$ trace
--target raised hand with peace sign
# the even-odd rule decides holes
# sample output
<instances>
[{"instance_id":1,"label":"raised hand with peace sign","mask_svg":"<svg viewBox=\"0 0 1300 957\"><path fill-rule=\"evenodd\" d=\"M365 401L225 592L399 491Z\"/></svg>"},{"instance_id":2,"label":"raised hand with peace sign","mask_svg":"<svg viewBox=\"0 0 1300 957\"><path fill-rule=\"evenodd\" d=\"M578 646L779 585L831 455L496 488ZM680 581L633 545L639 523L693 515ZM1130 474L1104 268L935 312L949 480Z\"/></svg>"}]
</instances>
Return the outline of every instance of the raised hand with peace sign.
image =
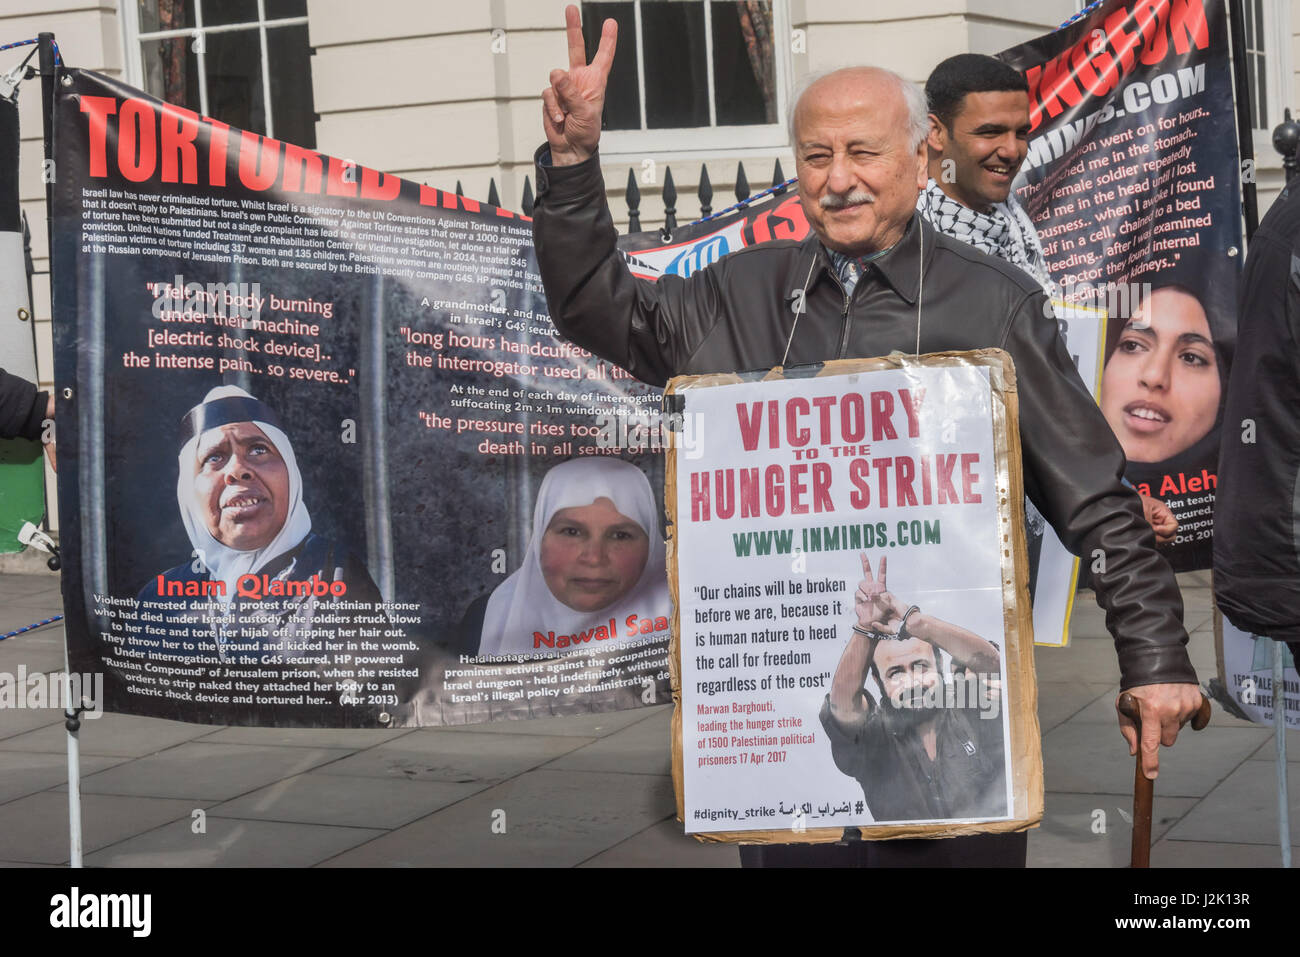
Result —
<instances>
[{"instance_id":1,"label":"raised hand with peace sign","mask_svg":"<svg viewBox=\"0 0 1300 957\"><path fill-rule=\"evenodd\" d=\"M591 62L587 64L579 11L576 6L570 5L565 9L569 68L551 70L550 86L542 92L544 129L550 146L553 166L565 166L581 163L595 153L599 142L606 86L617 42L617 21L605 19L599 46Z\"/></svg>"},{"instance_id":2,"label":"raised hand with peace sign","mask_svg":"<svg viewBox=\"0 0 1300 957\"><path fill-rule=\"evenodd\" d=\"M897 633L908 608L889 592L886 587L887 557L880 558L879 579L873 576L871 564L864 551L860 555L864 576L855 593L855 609L860 629L892 634Z\"/></svg>"}]
</instances>

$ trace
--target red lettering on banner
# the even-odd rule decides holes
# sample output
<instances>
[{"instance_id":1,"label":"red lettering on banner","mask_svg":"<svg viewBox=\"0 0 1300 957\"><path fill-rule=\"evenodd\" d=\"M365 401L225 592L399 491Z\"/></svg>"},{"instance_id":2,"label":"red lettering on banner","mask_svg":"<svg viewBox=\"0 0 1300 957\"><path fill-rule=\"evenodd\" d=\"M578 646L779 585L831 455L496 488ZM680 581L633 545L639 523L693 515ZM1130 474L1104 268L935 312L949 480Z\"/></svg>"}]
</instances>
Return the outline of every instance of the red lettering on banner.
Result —
<instances>
[{"instance_id":1,"label":"red lettering on banner","mask_svg":"<svg viewBox=\"0 0 1300 957\"><path fill-rule=\"evenodd\" d=\"M786 420L787 440L792 447L802 447L807 445L811 438L810 431L801 427L798 421L798 416L809 414L809 403L804 398L796 397L787 401L786 408Z\"/></svg>"},{"instance_id":2,"label":"red lettering on banner","mask_svg":"<svg viewBox=\"0 0 1300 957\"><path fill-rule=\"evenodd\" d=\"M769 515L782 515L784 508L784 500L783 471L780 465L770 465L764 470L765 492L765 504Z\"/></svg>"},{"instance_id":3,"label":"red lettering on banner","mask_svg":"<svg viewBox=\"0 0 1300 957\"><path fill-rule=\"evenodd\" d=\"M842 438L847 442L853 444L862 441L866 433L866 422L865 403L860 393L849 393L844 396L841 405L841 430Z\"/></svg>"},{"instance_id":4,"label":"red lettering on banner","mask_svg":"<svg viewBox=\"0 0 1300 957\"><path fill-rule=\"evenodd\" d=\"M938 485L938 504L956 504L960 502L953 480L953 475L957 462L957 456L953 454L936 454L936 481Z\"/></svg>"},{"instance_id":5,"label":"red lettering on banner","mask_svg":"<svg viewBox=\"0 0 1300 957\"><path fill-rule=\"evenodd\" d=\"M1168 0L1139 0L1134 4L1132 15L1137 24L1143 39L1144 48L1138 60L1145 65L1152 65L1160 62L1168 53L1168 43L1165 28L1169 15Z\"/></svg>"},{"instance_id":6,"label":"red lettering on banner","mask_svg":"<svg viewBox=\"0 0 1300 957\"><path fill-rule=\"evenodd\" d=\"M1180 56L1208 46L1208 26L1202 0L1136 0L1131 9L1118 9L1105 18L1099 37L1096 30L1086 33L1068 50L1025 71L1031 98L1031 129L1037 129L1045 119L1059 116L1068 109L1080 105L1085 95L1102 96L1114 90L1122 78L1139 63L1147 66L1158 64L1169 55L1171 37L1174 49Z\"/></svg>"},{"instance_id":7,"label":"red lettering on banner","mask_svg":"<svg viewBox=\"0 0 1300 957\"><path fill-rule=\"evenodd\" d=\"M1059 116L1069 106L1077 105L1082 99L1082 93L1075 84L1073 75L1067 66L1069 51L1051 59L1040 66L1030 67L1026 74L1032 102L1032 126L1036 128L1042 120L1042 111L1046 110L1051 117ZM1060 103L1064 99L1066 107Z\"/></svg>"},{"instance_id":8,"label":"red lettering on banner","mask_svg":"<svg viewBox=\"0 0 1300 957\"><path fill-rule=\"evenodd\" d=\"M892 456L872 459L872 464L877 472L879 500L879 507L884 508L889 506L887 471L893 461Z\"/></svg>"},{"instance_id":9,"label":"red lettering on banner","mask_svg":"<svg viewBox=\"0 0 1300 957\"><path fill-rule=\"evenodd\" d=\"M400 192L401 182L398 177L390 176L368 168L362 168L360 197L364 199L386 201L397 198Z\"/></svg>"},{"instance_id":10,"label":"red lettering on banner","mask_svg":"<svg viewBox=\"0 0 1300 957\"><path fill-rule=\"evenodd\" d=\"M901 457L896 460L896 501L898 506L916 506L918 502L913 486L915 475L915 468L912 458Z\"/></svg>"},{"instance_id":11,"label":"red lettering on banner","mask_svg":"<svg viewBox=\"0 0 1300 957\"><path fill-rule=\"evenodd\" d=\"M710 497L707 473L693 472L690 480L691 494L691 513L693 522L710 521Z\"/></svg>"},{"instance_id":12,"label":"red lettering on banner","mask_svg":"<svg viewBox=\"0 0 1300 957\"><path fill-rule=\"evenodd\" d=\"M962 501L966 503L980 503L982 499L981 495L973 491L974 486L979 480L979 476L973 470L973 466L979 462L979 453L963 453L961 457L963 496Z\"/></svg>"},{"instance_id":13,"label":"red lettering on banner","mask_svg":"<svg viewBox=\"0 0 1300 957\"><path fill-rule=\"evenodd\" d=\"M124 102L119 113L118 126L118 164L121 175L132 182L142 182L152 177L156 169L156 136L154 110L143 100L132 98Z\"/></svg>"},{"instance_id":14,"label":"red lettering on banner","mask_svg":"<svg viewBox=\"0 0 1300 957\"><path fill-rule=\"evenodd\" d=\"M425 184L420 184L419 189L419 201L421 205L436 207L441 205L440 198L441 191Z\"/></svg>"},{"instance_id":15,"label":"red lettering on banner","mask_svg":"<svg viewBox=\"0 0 1300 957\"><path fill-rule=\"evenodd\" d=\"M230 128L227 124L208 118L207 122L211 125L211 133L209 143L209 179L212 186L222 187L226 185L226 164Z\"/></svg>"},{"instance_id":16,"label":"red lettering on banner","mask_svg":"<svg viewBox=\"0 0 1300 957\"><path fill-rule=\"evenodd\" d=\"M735 509L735 490L732 478L735 470L715 470L716 486L716 516L721 519L728 519L733 516Z\"/></svg>"},{"instance_id":17,"label":"red lettering on banner","mask_svg":"<svg viewBox=\"0 0 1300 957\"><path fill-rule=\"evenodd\" d=\"M1202 0L1174 0L1169 27L1173 37L1175 51L1182 56L1190 51L1189 38L1199 51L1208 47L1208 26Z\"/></svg>"},{"instance_id":18,"label":"red lettering on banner","mask_svg":"<svg viewBox=\"0 0 1300 957\"><path fill-rule=\"evenodd\" d=\"M182 182L189 184L197 184L197 149L195 143L199 130L199 115L177 105L167 104L162 107L159 122L160 132L161 178L163 182L171 183Z\"/></svg>"},{"instance_id":19,"label":"red lettering on banner","mask_svg":"<svg viewBox=\"0 0 1300 957\"><path fill-rule=\"evenodd\" d=\"M241 184L246 188L253 191L265 191L275 183L279 172L279 141L247 131L241 131L240 153L238 171Z\"/></svg>"},{"instance_id":20,"label":"red lettering on banner","mask_svg":"<svg viewBox=\"0 0 1300 957\"><path fill-rule=\"evenodd\" d=\"M869 484L870 470L870 464L866 459L856 458L850 461L848 476L850 481L854 488L849 497L851 507L855 509L863 509L869 506L871 501Z\"/></svg>"},{"instance_id":21,"label":"red lettering on banner","mask_svg":"<svg viewBox=\"0 0 1300 957\"><path fill-rule=\"evenodd\" d=\"M284 146L283 167L283 188L287 191L303 191L313 193L319 193L322 179L322 160L319 153L286 142Z\"/></svg>"},{"instance_id":22,"label":"red lettering on banner","mask_svg":"<svg viewBox=\"0 0 1300 957\"><path fill-rule=\"evenodd\" d=\"M871 392L872 416L872 427L873 441L880 441L884 438L895 440L898 436L891 419L894 406L893 398L890 393L882 391Z\"/></svg>"},{"instance_id":23,"label":"red lettering on banner","mask_svg":"<svg viewBox=\"0 0 1300 957\"><path fill-rule=\"evenodd\" d=\"M772 224L771 232L774 239L798 239L807 234L809 227L802 207L797 197L793 197L777 207Z\"/></svg>"},{"instance_id":24,"label":"red lettering on banner","mask_svg":"<svg viewBox=\"0 0 1300 957\"><path fill-rule=\"evenodd\" d=\"M739 480L741 517L744 518L760 516L759 476L757 468L740 469Z\"/></svg>"},{"instance_id":25,"label":"red lettering on banner","mask_svg":"<svg viewBox=\"0 0 1300 957\"><path fill-rule=\"evenodd\" d=\"M746 451L754 451L757 447L758 439L761 432L762 402L752 403L752 410L747 414L744 404L738 404L736 408L743 445Z\"/></svg>"},{"instance_id":26,"label":"red lettering on banner","mask_svg":"<svg viewBox=\"0 0 1300 957\"><path fill-rule=\"evenodd\" d=\"M107 118L116 113L117 105L114 97L94 96L87 95L80 97L80 110L88 116L88 169L90 177L107 177L106 157Z\"/></svg>"},{"instance_id":27,"label":"red lettering on banner","mask_svg":"<svg viewBox=\"0 0 1300 957\"><path fill-rule=\"evenodd\" d=\"M1123 73L1127 73L1132 70L1135 64L1135 56L1134 51L1141 39L1140 33L1128 33L1123 28L1129 18L1128 10L1118 10L1110 15L1105 21L1105 39L1115 50L1120 61Z\"/></svg>"},{"instance_id":28,"label":"red lettering on banner","mask_svg":"<svg viewBox=\"0 0 1300 957\"><path fill-rule=\"evenodd\" d=\"M903 407L908 419L908 427L909 437L916 438L920 436L919 410L924 398L925 391L923 387L916 394L915 399L909 389L898 389L900 396L903 400Z\"/></svg>"}]
</instances>

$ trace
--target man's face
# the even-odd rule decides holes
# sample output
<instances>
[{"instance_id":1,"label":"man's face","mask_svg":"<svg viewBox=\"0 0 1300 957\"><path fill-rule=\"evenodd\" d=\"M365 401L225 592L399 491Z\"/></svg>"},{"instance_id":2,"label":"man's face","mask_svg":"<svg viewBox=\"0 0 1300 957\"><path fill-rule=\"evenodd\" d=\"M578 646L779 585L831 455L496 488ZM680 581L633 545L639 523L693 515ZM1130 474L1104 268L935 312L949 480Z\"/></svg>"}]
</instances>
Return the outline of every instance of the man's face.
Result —
<instances>
[{"instance_id":1,"label":"man's face","mask_svg":"<svg viewBox=\"0 0 1300 957\"><path fill-rule=\"evenodd\" d=\"M949 130L931 113L931 130L927 141L932 153L930 172L945 193L964 205L986 213L992 205L1007 201L1013 179L1025 160L1030 123L1028 94L1021 91L1000 91L965 94Z\"/></svg>"},{"instance_id":2,"label":"man's face","mask_svg":"<svg viewBox=\"0 0 1300 957\"><path fill-rule=\"evenodd\" d=\"M795 154L801 204L813 230L828 248L856 257L890 247L901 238L913 214L918 194L926 184L925 143L909 150L907 109L902 96L891 78L868 71L844 71L815 82L802 96L795 115Z\"/></svg>"},{"instance_id":3,"label":"man's face","mask_svg":"<svg viewBox=\"0 0 1300 957\"><path fill-rule=\"evenodd\" d=\"M1194 297L1174 288L1154 291L1124 328L1102 375L1100 407L1130 461L1146 463L1164 461L1186 450L1210 432L1217 418L1221 384L1206 313Z\"/></svg>"},{"instance_id":4,"label":"man's face","mask_svg":"<svg viewBox=\"0 0 1300 957\"><path fill-rule=\"evenodd\" d=\"M933 647L922 639L912 638L905 641L882 641L877 644L874 659L883 693L896 709L920 709L924 707L922 699L927 690L935 687L940 679Z\"/></svg>"},{"instance_id":5,"label":"man's face","mask_svg":"<svg viewBox=\"0 0 1300 957\"><path fill-rule=\"evenodd\" d=\"M284 525L288 515L290 493L288 468L280 453L266 435L252 422L225 425L205 432L200 438L195 468L194 495L209 534L226 546L241 551L253 551L267 546Z\"/></svg>"},{"instance_id":6,"label":"man's face","mask_svg":"<svg viewBox=\"0 0 1300 957\"><path fill-rule=\"evenodd\" d=\"M568 607L584 612L596 611L612 604L628 593L638 582L648 559L649 539L645 530L633 519L621 514L608 498L599 498L591 505L561 509L554 514L543 536L539 559L544 578L552 594Z\"/></svg>"}]
</instances>

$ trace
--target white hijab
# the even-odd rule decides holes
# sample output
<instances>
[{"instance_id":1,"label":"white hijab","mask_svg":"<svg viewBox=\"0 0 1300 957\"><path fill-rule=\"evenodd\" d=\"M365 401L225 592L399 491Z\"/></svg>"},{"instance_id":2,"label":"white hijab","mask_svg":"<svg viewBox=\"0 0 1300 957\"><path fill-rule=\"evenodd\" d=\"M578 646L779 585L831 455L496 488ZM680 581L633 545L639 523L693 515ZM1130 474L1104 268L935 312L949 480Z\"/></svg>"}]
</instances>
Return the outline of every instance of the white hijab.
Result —
<instances>
[{"instance_id":1,"label":"white hijab","mask_svg":"<svg viewBox=\"0 0 1300 957\"><path fill-rule=\"evenodd\" d=\"M600 626L613 617L622 637L626 637L625 619L634 613L642 618L668 617L671 611L666 574L665 549L658 521L658 511L649 481L639 468L616 458L567 460L549 470L543 480L534 511L532 534L521 566L492 592L485 613L479 654L555 654L564 652L547 647L533 648L533 631L568 635ZM546 583L540 564L541 539L555 514L565 508L589 506L601 497L610 500L619 513L637 522L648 535L649 547L645 565L635 587L607 607L589 612L576 611L556 598ZM602 651L609 641L592 641L576 647Z\"/></svg>"},{"instance_id":2,"label":"white hijab","mask_svg":"<svg viewBox=\"0 0 1300 957\"><path fill-rule=\"evenodd\" d=\"M208 531L204 507L195 501L194 488L196 459L202 439L215 429L191 436L180 449L177 496L181 517L191 543L212 578L225 582L225 593L220 600L227 605L236 595L236 582L243 575L255 572L267 561L297 546L311 532L311 519L302 498L302 483L295 456L287 436L280 428L267 422L253 420L255 424L276 447L287 467L289 478L289 509L286 521L274 538L263 548L250 551L236 550L216 540ZM209 391L201 404L228 397L255 398L236 386L221 386Z\"/></svg>"}]
</instances>

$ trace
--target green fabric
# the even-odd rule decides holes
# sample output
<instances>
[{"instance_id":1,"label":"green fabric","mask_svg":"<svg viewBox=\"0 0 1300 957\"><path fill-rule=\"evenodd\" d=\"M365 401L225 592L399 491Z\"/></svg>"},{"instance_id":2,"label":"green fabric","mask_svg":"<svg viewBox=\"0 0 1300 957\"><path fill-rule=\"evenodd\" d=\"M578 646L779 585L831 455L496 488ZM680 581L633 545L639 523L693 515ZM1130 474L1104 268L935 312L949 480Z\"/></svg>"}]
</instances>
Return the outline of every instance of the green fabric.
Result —
<instances>
[{"instance_id":1,"label":"green fabric","mask_svg":"<svg viewBox=\"0 0 1300 957\"><path fill-rule=\"evenodd\" d=\"M25 549L16 536L27 520L39 525L45 511L44 490L44 454L40 443L21 439L0 440L0 553L18 552Z\"/></svg>"}]
</instances>

